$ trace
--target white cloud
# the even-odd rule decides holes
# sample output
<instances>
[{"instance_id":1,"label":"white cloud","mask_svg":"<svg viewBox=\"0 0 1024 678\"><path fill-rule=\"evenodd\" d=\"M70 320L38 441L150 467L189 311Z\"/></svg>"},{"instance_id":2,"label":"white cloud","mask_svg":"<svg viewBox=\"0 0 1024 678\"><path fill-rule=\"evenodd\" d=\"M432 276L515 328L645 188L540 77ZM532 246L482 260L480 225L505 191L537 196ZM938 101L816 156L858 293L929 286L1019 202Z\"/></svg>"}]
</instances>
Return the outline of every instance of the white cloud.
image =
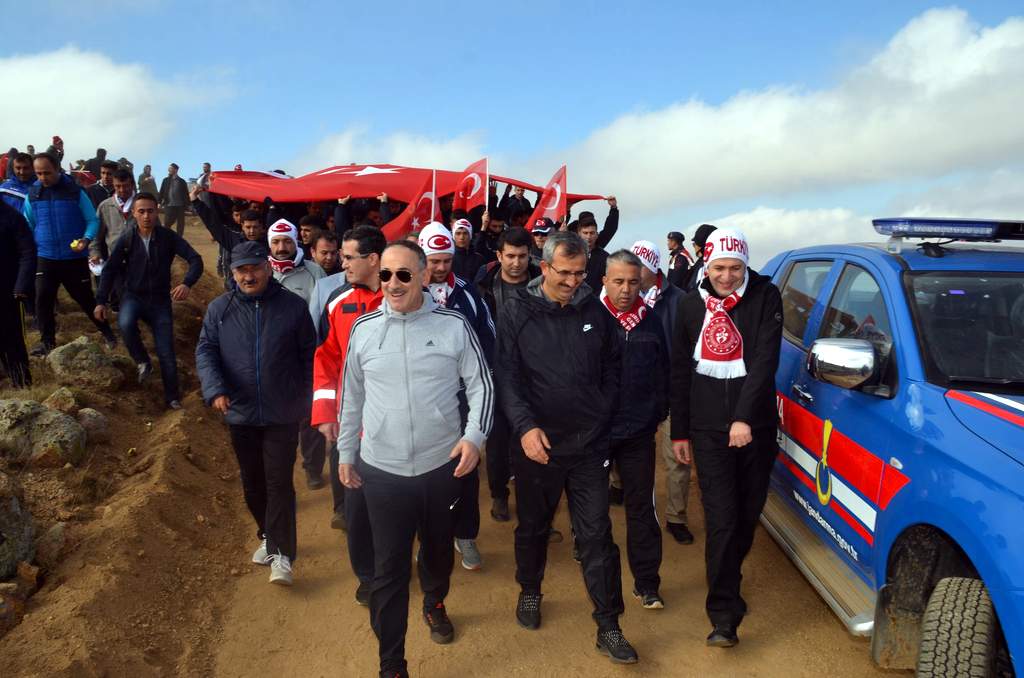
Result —
<instances>
[{"instance_id":1,"label":"white cloud","mask_svg":"<svg viewBox=\"0 0 1024 678\"><path fill-rule=\"evenodd\" d=\"M451 139L442 139L402 132L381 136L372 135L370 127L365 125L356 125L336 134L326 137L311 150L302 154L292 164L298 167L298 174L341 163L387 163L399 165L453 169L460 169L484 156L482 140L477 133L467 133Z\"/></svg>"},{"instance_id":2,"label":"white cloud","mask_svg":"<svg viewBox=\"0 0 1024 678\"><path fill-rule=\"evenodd\" d=\"M0 111L3 150L12 145L22 150L31 142L39 153L47 148L53 135L60 135L65 143L65 164L75 159L93 157L96 147L106 147L112 157L139 158L160 144L174 131L183 112L196 106L207 105L215 98L214 89L195 82L160 80L145 65L116 63L104 54L82 50L74 46L66 46L55 51L0 58L0 91L10 93ZM225 88L219 86L219 96L226 96Z\"/></svg>"},{"instance_id":3,"label":"white cloud","mask_svg":"<svg viewBox=\"0 0 1024 678\"><path fill-rule=\"evenodd\" d=\"M542 161L553 167L567 159L576 189L614 192L640 214L655 214L674 207L868 184L897 179L938 177L964 169L997 168L1024 155L1024 19L1012 18L993 28L978 27L961 9L930 10L906 25L875 58L855 69L830 89L809 91L793 85L739 93L718 106L692 99L663 109L625 114L578 145Z\"/></svg>"},{"instance_id":4,"label":"white cloud","mask_svg":"<svg viewBox=\"0 0 1024 678\"><path fill-rule=\"evenodd\" d=\"M941 217L965 217L1019 220L1024 218L1024 171L1001 169L994 172L966 178L956 183L947 182L917 193L901 196L892 201L889 214Z\"/></svg>"}]
</instances>

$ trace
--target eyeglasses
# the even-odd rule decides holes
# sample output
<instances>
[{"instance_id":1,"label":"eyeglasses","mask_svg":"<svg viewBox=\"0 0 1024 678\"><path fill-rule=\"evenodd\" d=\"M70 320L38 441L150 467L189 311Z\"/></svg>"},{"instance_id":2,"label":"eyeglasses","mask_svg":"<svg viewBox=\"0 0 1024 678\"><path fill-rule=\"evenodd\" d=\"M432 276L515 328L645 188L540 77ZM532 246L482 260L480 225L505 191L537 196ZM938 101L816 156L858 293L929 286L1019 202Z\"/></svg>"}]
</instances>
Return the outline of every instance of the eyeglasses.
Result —
<instances>
[{"instance_id":1,"label":"eyeglasses","mask_svg":"<svg viewBox=\"0 0 1024 678\"><path fill-rule=\"evenodd\" d=\"M371 255L368 254L350 255L343 254L339 256L343 261L349 262L358 259L364 259Z\"/></svg>"},{"instance_id":2,"label":"eyeglasses","mask_svg":"<svg viewBox=\"0 0 1024 678\"><path fill-rule=\"evenodd\" d=\"M560 270L549 264L547 268L562 278L570 277L578 279L584 279L587 273L586 270L578 271L566 271Z\"/></svg>"},{"instance_id":3,"label":"eyeglasses","mask_svg":"<svg viewBox=\"0 0 1024 678\"><path fill-rule=\"evenodd\" d=\"M393 274L402 283L410 283L414 275L409 270L401 269L393 272L388 269L381 269L379 272L379 278L382 283L388 283L391 279Z\"/></svg>"}]
</instances>

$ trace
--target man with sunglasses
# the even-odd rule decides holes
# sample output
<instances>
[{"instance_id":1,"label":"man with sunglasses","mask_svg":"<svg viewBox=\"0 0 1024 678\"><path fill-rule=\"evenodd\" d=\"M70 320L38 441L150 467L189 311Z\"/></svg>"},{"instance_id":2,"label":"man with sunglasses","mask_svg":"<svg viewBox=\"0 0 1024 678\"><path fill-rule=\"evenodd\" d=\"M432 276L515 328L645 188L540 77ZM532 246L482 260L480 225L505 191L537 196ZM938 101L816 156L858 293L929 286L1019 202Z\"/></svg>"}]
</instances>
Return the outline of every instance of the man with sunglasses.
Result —
<instances>
[{"instance_id":1,"label":"man with sunglasses","mask_svg":"<svg viewBox=\"0 0 1024 678\"><path fill-rule=\"evenodd\" d=\"M492 426L493 387L483 350L469 322L460 313L440 307L423 287L428 282L426 255L416 244L400 240L384 249L379 276L386 296L381 308L360 318L353 324L346 356L338 444L340 477L347 488L363 487L373 532L375 566L370 601L370 621L379 642L381 676L407 676L405 651L413 541L419 535L420 547L417 566L423 598L423 615L433 641L442 644L452 642L455 631L444 606L453 565L453 511L461 498L461 479L474 470L479 462L479 450ZM458 392L464 387L468 408L464 428L460 420Z\"/></svg>"},{"instance_id":2,"label":"man with sunglasses","mask_svg":"<svg viewBox=\"0 0 1024 678\"><path fill-rule=\"evenodd\" d=\"M344 489L338 475L338 455L335 443L338 437L339 394L350 333L353 325L358 318L377 309L384 298L379 277L381 256L386 246L385 238L379 229L369 226L360 226L344 232L340 259L344 268L342 282L319 307L318 332L319 345L314 358L314 386L311 423L324 437L330 452L329 468L333 498L332 528L345 530L351 567L359 582L355 597L359 605L367 605L374 571L374 549L365 499L361 489ZM335 275L317 282L318 292Z\"/></svg>"},{"instance_id":3,"label":"man with sunglasses","mask_svg":"<svg viewBox=\"0 0 1024 678\"><path fill-rule=\"evenodd\" d=\"M609 421L616 407L620 381L621 349L614 320L584 281L588 265L586 242L574 232L552 232L544 246L540 277L512 294L502 309L496 368L500 400L513 431L520 437L523 453L513 457L518 523L515 532L516 578L521 587L515 618L526 629L539 629L541 593L551 523L563 491L567 494L571 520L580 554L586 588L595 607L593 616L598 625L597 648L619 663L635 663L638 655L621 632L617 618L624 612L619 551L613 540L608 512Z\"/></svg>"},{"instance_id":4,"label":"man with sunglasses","mask_svg":"<svg viewBox=\"0 0 1024 678\"><path fill-rule=\"evenodd\" d=\"M473 329L490 366L496 339L494 325L488 307L472 287L453 273L452 269L455 251L454 239L450 231L438 222L431 222L420 233L419 244L426 254L428 274L428 290L438 306L459 312L467 319ZM482 559L476 544L480 526L479 499L479 472L475 469L464 478L462 499L455 509L455 547L462 556L461 565L468 570L476 570L482 567ZM459 392L460 416L465 414L466 405L464 395Z\"/></svg>"}]
</instances>

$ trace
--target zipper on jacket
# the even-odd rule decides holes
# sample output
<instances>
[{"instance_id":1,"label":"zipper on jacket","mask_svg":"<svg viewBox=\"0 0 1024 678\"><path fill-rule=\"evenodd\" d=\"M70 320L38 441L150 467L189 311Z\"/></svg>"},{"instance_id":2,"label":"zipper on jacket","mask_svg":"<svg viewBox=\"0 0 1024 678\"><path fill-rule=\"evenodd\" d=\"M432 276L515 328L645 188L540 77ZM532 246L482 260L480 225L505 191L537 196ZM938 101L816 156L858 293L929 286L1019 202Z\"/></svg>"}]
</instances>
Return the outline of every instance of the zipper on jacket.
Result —
<instances>
[{"instance_id":1,"label":"zipper on jacket","mask_svg":"<svg viewBox=\"0 0 1024 678\"><path fill-rule=\"evenodd\" d=\"M256 321L256 338L255 342L256 360L256 380L258 420L260 425L264 424L262 408L260 352L261 354L261 323L260 302L258 299L255 303Z\"/></svg>"}]
</instances>

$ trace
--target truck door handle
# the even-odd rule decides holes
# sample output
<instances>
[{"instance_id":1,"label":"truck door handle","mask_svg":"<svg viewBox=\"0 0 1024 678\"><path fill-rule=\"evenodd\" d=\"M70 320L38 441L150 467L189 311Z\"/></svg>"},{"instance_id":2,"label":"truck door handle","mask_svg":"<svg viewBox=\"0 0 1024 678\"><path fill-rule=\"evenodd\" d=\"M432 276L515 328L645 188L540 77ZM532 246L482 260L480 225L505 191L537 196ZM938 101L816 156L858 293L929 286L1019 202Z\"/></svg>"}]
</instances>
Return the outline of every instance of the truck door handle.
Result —
<instances>
[{"instance_id":1,"label":"truck door handle","mask_svg":"<svg viewBox=\"0 0 1024 678\"><path fill-rule=\"evenodd\" d=\"M814 399L813 395L805 389L797 384L792 385L792 391L802 400L808 403L808 404L813 403Z\"/></svg>"}]
</instances>

